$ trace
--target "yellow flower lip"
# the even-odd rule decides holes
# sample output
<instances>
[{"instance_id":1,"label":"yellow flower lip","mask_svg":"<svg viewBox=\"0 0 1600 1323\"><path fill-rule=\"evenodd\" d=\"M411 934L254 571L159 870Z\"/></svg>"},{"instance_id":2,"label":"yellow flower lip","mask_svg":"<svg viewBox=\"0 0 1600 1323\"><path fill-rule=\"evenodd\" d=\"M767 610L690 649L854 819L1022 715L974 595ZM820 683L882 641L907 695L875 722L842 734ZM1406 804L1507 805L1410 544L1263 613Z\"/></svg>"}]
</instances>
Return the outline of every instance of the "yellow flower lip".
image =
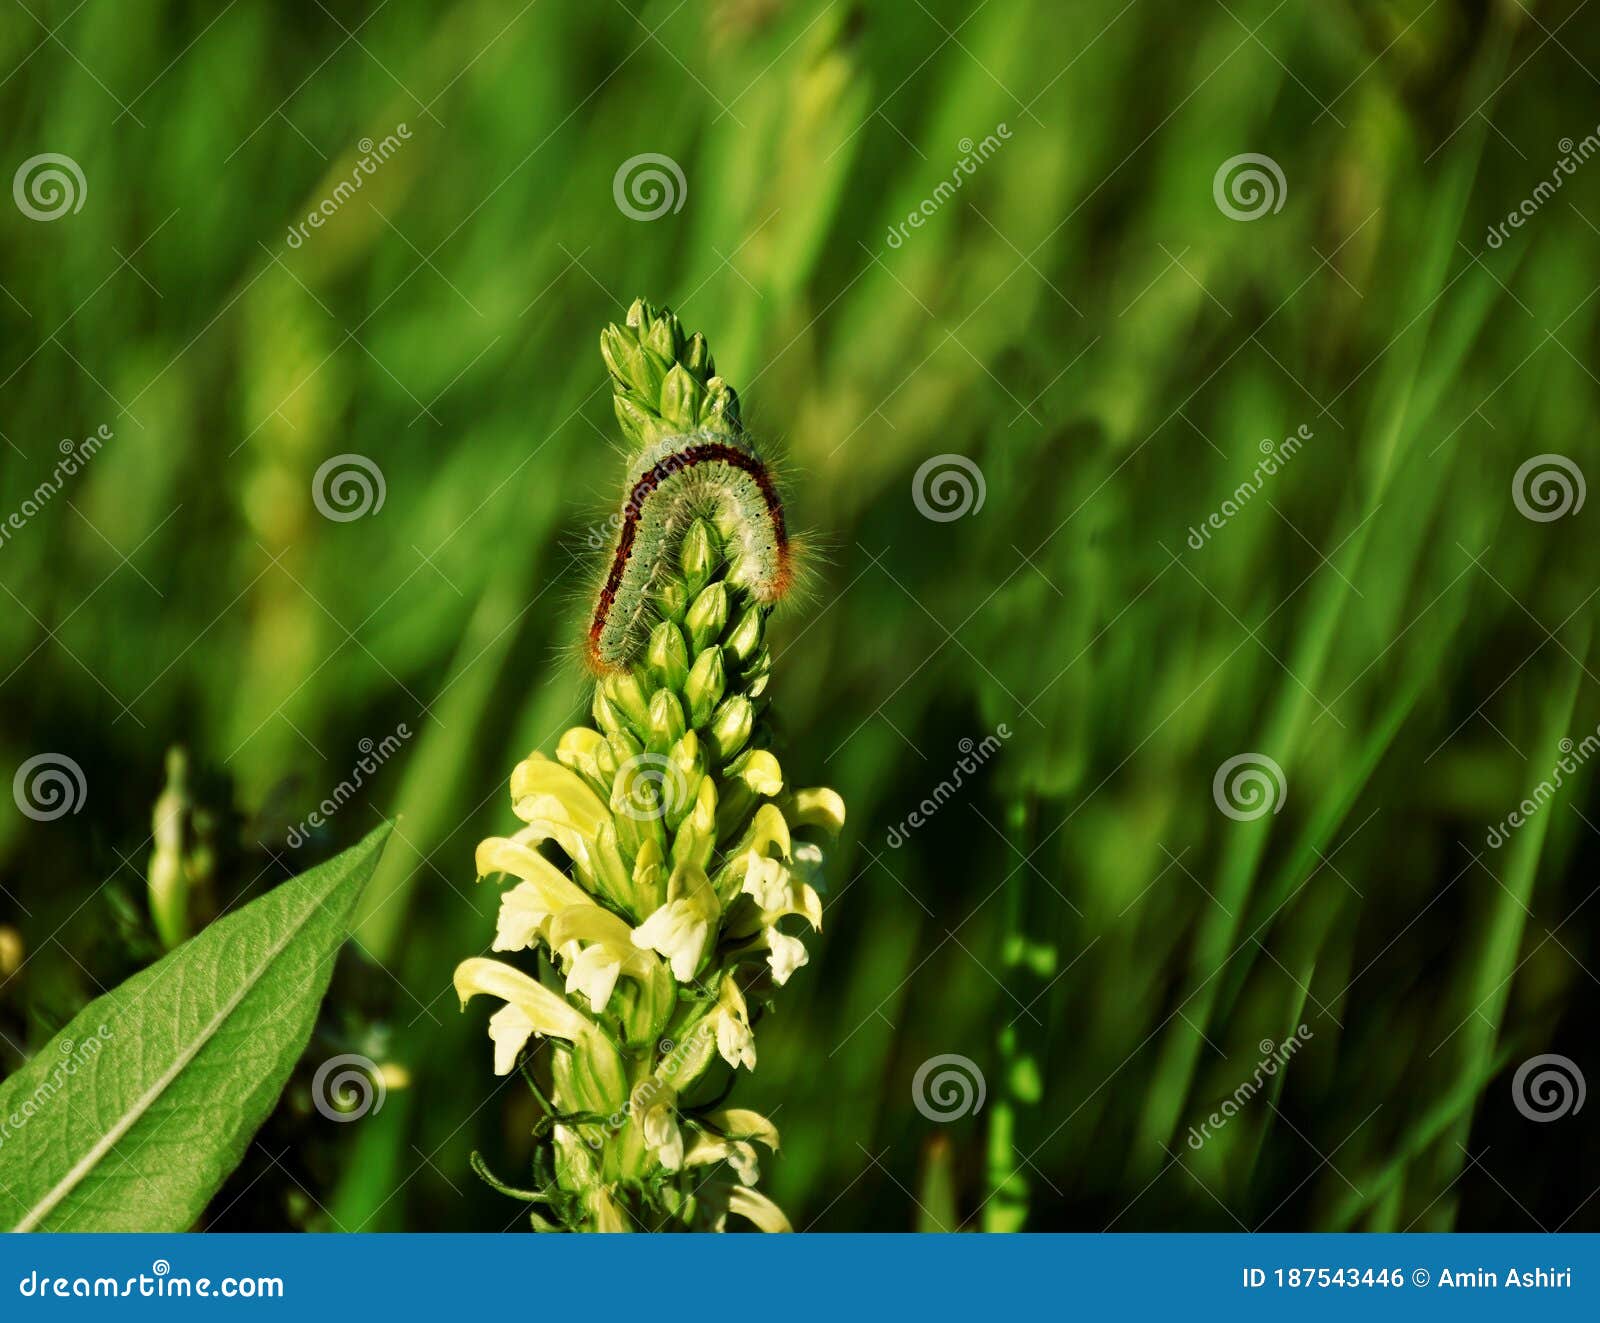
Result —
<instances>
[{"instance_id":1,"label":"yellow flower lip","mask_svg":"<svg viewBox=\"0 0 1600 1323\"><path fill-rule=\"evenodd\" d=\"M783 789L783 780L781 767L775 756L762 748L751 752L739 775L753 791L760 795L775 796Z\"/></svg>"},{"instance_id":2,"label":"yellow flower lip","mask_svg":"<svg viewBox=\"0 0 1600 1323\"><path fill-rule=\"evenodd\" d=\"M491 1018L491 1036L496 1042L496 1074L508 1074L518 1052L531 1034L558 1037L573 1043L595 1028L594 1023L558 995L506 962L475 956L459 963L454 974L454 986L463 1008L474 995L485 994L500 998L507 1004Z\"/></svg>"},{"instance_id":3,"label":"yellow flower lip","mask_svg":"<svg viewBox=\"0 0 1600 1323\"><path fill-rule=\"evenodd\" d=\"M516 766L510 779L510 794L515 812L526 822L545 820L568 827L580 836L592 841L611 817L609 809L575 771L536 752Z\"/></svg>"},{"instance_id":4,"label":"yellow flower lip","mask_svg":"<svg viewBox=\"0 0 1600 1323\"><path fill-rule=\"evenodd\" d=\"M842 797L830 787L813 787L794 791L787 812L793 826L818 828L828 832L835 840L842 830L846 816L846 809Z\"/></svg>"},{"instance_id":5,"label":"yellow flower lip","mask_svg":"<svg viewBox=\"0 0 1600 1323\"><path fill-rule=\"evenodd\" d=\"M733 1186L728 1195L728 1212L745 1217L762 1231L772 1233L789 1233L794 1229L779 1207L763 1194L747 1186Z\"/></svg>"}]
</instances>

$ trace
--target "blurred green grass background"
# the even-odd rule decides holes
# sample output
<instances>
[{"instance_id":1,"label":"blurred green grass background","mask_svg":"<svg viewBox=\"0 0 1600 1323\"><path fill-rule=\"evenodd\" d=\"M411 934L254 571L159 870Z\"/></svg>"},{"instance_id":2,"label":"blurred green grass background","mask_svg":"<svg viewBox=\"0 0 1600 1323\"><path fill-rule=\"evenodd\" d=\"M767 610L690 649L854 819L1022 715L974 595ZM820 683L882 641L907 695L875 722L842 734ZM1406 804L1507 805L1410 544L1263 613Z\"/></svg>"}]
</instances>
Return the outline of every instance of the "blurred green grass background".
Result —
<instances>
[{"instance_id":1,"label":"blurred green grass background","mask_svg":"<svg viewBox=\"0 0 1600 1323\"><path fill-rule=\"evenodd\" d=\"M0 508L20 510L72 440L109 425L114 439L0 547L0 743L8 770L51 750L84 768L83 811L41 823L0 802L0 915L10 930L0 1063L9 1070L89 997L155 954L143 883L166 748L185 745L215 827L216 904L232 905L401 814L307 1064L350 1048L396 1067L383 1109L345 1126L312 1111L303 1071L208 1221L221 1228L499 1229L522 1212L469 1173L473 1148L510 1180L526 1169L531 1103L492 1077L481 1015L457 1013L449 972L490 941L493 888L472 883L473 843L507 827L506 774L582 711L585 682L569 657L591 561L585 545L621 477L596 333L642 293L705 332L755 431L787 457L794 520L814 534L811 600L778 621L775 697L794 779L837 786L851 810L813 957L761 1028L761 1064L737 1098L774 1115L786 1142L765 1179L798 1228L1600 1229L1594 1112L1536 1124L1513 1105L1515 1065L1545 1051L1595 1069L1594 791L1580 775L1497 850L1484 837L1596 722L1594 511L1535 522L1512 501L1518 466L1549 452L1594 475L1600 165L1580 163L1501 245L1485 237L1600 123L1599 13L1578 3L714 2L309 3L20 0L0 14L7 171L50 151L82 167L83 206L49 223L0 206ZM318 466L352 452L380 467L384 506L348 523L322 518L311 498ZM943 1053L970 1058L986 1081L982 1108L942 1125L915 1106L917 1069ZM1282 767L1279 811L1240 822L1213 802L1217 768L1248 751ZM952 453L982 472L982 508L935 522L912 499L919 466ZM651 152L682 170L681 209L637 221L613 197L618 168ZM1280 208L1237 221L1213 197L1218 169L1245 152L1278 165ZM402 722L413 736L305 846L284 835ZM1003 750L900 847L887 834L1001 723ZM1198 1149L1185 1139L1303 1024L1307 1037L1290 1064ZM1276 442L1304 427L1311 438L1223 528L1189 542ZM321 228L288 236L399 125L408 134ZM1003 124L1006 133L953 194L938 185Z\"/></svg>"}]
</instances>

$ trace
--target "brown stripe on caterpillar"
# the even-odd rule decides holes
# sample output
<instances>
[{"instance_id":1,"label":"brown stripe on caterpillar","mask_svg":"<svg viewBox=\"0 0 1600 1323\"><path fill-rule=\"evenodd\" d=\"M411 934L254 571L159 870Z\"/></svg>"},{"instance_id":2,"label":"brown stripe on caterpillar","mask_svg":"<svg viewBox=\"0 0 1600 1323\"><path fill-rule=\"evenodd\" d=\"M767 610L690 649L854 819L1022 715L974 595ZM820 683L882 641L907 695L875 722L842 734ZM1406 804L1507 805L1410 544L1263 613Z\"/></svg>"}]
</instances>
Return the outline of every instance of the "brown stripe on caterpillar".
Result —
<instances>
[{"instance_id":1,"label":"brown stripe on caterpillar","mask_svg":"<svg viewBox=\"0 0 1600 1323\"><path fill-rule=\"evenodd\" d=\"M621 509L619 529L590 623L587 651L592 668L603 673L625 665L643 641L640 628L649 612L649 594L662 559L670 553L685 516L720 507L733 513L735 564L729 580L751 592L759 601L770 603L783 598L793 583L792 551L778 489L765 463L747 447L719 438L694 437L650 458L630 489Z\"/></svg>"}]
</instances>

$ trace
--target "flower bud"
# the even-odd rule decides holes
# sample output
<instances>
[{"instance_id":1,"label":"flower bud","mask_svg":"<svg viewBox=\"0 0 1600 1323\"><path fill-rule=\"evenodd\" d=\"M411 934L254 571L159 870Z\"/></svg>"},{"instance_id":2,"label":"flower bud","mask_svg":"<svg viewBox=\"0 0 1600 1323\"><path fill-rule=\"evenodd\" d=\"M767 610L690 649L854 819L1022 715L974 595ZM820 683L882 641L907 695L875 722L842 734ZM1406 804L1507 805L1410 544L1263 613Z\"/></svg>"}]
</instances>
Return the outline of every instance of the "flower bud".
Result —
<instances>
[{"instance_id":1,"label":"flower bud","mask_svg":"<svg viewBox=\"0 0 1600 1323\"><path fill-rule=\"evenodd\" d=\"M647 398L654 396L660 389L666 375L665 365L636 340L609 328L601 335L601 348L602 356L613 375L628 385L632 393Z\"/></svg>"},{"instance_id":2,"label":"flower bud","mask_svg":"<svg viewBox=\"0 0 1600 1323\"><path fill-rule=\"evenodd\" d=\"M735 436L741 431L741 418L738 396L734 389L722 378L713 376L707 382L706 398L702 408L701 421L702 428Z\"/></svg>"},{"instance_id":3,"label":"flower bud","mask_svg":"<svg viewBox=\"0 0 1600 1323\"><path fill-rule=\"evenodd\" d=\"M712 646L702 650L696 658L684 687L684 696L688 703L690 724L696 728L706 725L725 692L727 677L720 647Z\"/></svg>"},{"instance_id":4,"label":"flower bud","mask_svg":"<svg viewBox=\"0 0 1600 1323\"><path fill-rule=\"evenodd\" d=\"M668 871L662 850L653 842L646 842L635 855L631 880L637 909L641 913L648 914L665 902L668 882Z\"/></svg>"},{"instance_id":5,"label":"flower bud","mask_svg":"<svg viewBox=\"0 0 1600 1323\"><path fill-rule=\"evenodd\" d=\"M688 432L695 428L701 403L704 397L703 387L682 365L675 363L666 375L660 393L660 412L668 424Z\"/></svg>"},{"instance_id":6,"label":"flower bud","mask_svg":"<svg viewBox=\"0 0 1600 1323\"><path fill-rule=\"evenodd\" d=\"M609 739L627 733L628 727L627 719L618 707L607 698L602 686L596 685L591 707L591 711L597 726Z\"/></svg>"},{"instance_id":7,"label":"flower bud","mask_svg":"<svg viewBox=\"0 0 1600 1323\"><path fill-rule=\"evenodd\" d=\"M675 690L681 688L689 670L689 651L682 632L671 620L663 620L656 625L651 634L646 649L646 662L652 675L661 685Z\"/></svg>"},{"instance_id":8,"label":"flower bud","mask_svg":"<svg viewBox=\"0 0 1600 1323\"><path fill-rule=\"evenodd\" d=\"M701 742L695 730L687 730L667 753L667 765L663 788L666 807L669 817L669 827L675 827L687 813L705 773L705 760Z\"/></svg>"},{"instance_id":9,"label":"flower bud","mask_svg":"<svg viewBox=\"0 0 1600 1323\"><path fill-rule=\"evenodd\" d=\"M754 710L748 699L741 694L735 694L727 699L716 709L707 732L707 738L713 762L720 765L739 752L749 737L753 726Z\"/></svg>"},{"instance_id":10,"label":"flower bud","mask_svg":"<svg viewBox=\"0 0 1600 1323\"><path fill-rule=\"evenodd\" d=\"M710 529L704 520L696 519L686 531L679 550L679 563L691 596L700 591L709 580L717 565L718 559L718 547Z\"/></svg>"},{"instance_id":11,"label":"flower bud","mask_svg":"<svg viewBox=\"0 0 1600 1323\"><path fill-rule=\"evenodd\" d=\"M666 309L662 309L660 314L652 318L646 315L642 320L640 339L641 343L661 356L666 362L675 363L684 343L681 322Z\"/></svg>"},{"instance_id":12,"label":"flower bud","mask_svg":"<svg viewBox=\"0 0 1600 1323\"><path fill-rule=\"evenodd\" d=\"M561 738L556 749L557 760L583 777L604 797L616 772L616 765L604 736L600 732L584 727L570 728Z\"/></svg>"},{"instance_id":13,"label":"flower bud","mask_svg":"<svg viewBox=\"0 0 1600 1323\"><path fill-rule=\"evenodd\" d=\"M637 675L630 670L613 673L606 677L601 685L607 697L623 714L636 731L643 732L647 727L649 716L649 700Z\"/></svg>"},{"instance_id":14,"label":"flower bud","mask_svg":"<svg viewBox=\"0 0 1600 1323\"><path fill-rule=\"evenodd\" d=\"M741 687L752 699L759 698L765 691L769 682L771 665L770 651L764 645L753 659L741 676Z\"/></svg>"},{"instance_id":15,"label":"flower bud","mask_svg":"<svg viewBox=\"0 0 1600 1323\"><path fill-rule=\"evenodd\" d=\"M696 332L689 338L683 360L690 370L703 379L714 374L714 365L706 339L700 332Z\"/></svg>"},{"instance_id":16,"label":"flower bud","mask_svg":"<svg viewBox=\"0 0 1600 1323\"><path fill-rule=\"evenodd\" d=\"M608 733L607 743L612 755L612 759L619 770L625 765L634 760L643 752L643 744L627 729L620 729L613 733Z\"/></svg>"},{"instance_id":17,"label":"flower bud","mask_svg":"<svg viewBox=\"0 0 1600 1323\"><path fill-rule=\"evenodd\" d=\"M656 600L659 611L664 619L682 624L691 598L686 583L679 577L664 578L657 590Z\"/></svg>"},{"instance_id":18,"label":"flower bud","mask_svg":"<svg viewBox=\"0 0 1600 1323\"><path fill-rule=\"evenodd\" d=\"M682 704L671 690L664 688L656 691L650 701L649 716L647 732L649 747L659 749L666 749L680 739L685 733L686 725Z\"/></svg>"},{"instance_id":19,"label":"flower bud","mask_svg":"<svg viewBox=\"0 0 1600 1323\"><path fill-rule=\"evenodd\" d=\"M719 581L701 591L690 606L686 620L691 650L697 652L719 639L728 619L728 594L725 582Z\"/></svg>"},{"instance_id":20,"label":"flower bud","mask_svg":"<svg viewBox=\"0 0 1600 1323\"><path fill-rule=\"evenodd\" d=\"M667 833L663 821L676 780L662 768L660 755L646 754L622 765L614 783L609 803L619 848L626 856L636 856L649 845L665 853Z\"/></svg>"},{"instance_id":21,"label":"flower bud","mask_svg":"<svg viewBox=\"0 0 1600 1323\"><path fill-rule=\"evenodd\" d=\"M703 870L709 866L717 845L717 797L714 779L706 775L700 782L699 790L689 811L677 828L672 845L672 859L675 867L695 866Z\"/></svg>"},{"instance_id":22,"label":"flower bud","mask_svg":"<svg viewBox=\"0 0 1600 1323\"><path fill-rule=\"evenodd\" d=\"M754 603L745 608L728 633L725 646L736 662L743 666L749 661L760 645L763 637L765 609Z\"/></svg>"}]
</instances>

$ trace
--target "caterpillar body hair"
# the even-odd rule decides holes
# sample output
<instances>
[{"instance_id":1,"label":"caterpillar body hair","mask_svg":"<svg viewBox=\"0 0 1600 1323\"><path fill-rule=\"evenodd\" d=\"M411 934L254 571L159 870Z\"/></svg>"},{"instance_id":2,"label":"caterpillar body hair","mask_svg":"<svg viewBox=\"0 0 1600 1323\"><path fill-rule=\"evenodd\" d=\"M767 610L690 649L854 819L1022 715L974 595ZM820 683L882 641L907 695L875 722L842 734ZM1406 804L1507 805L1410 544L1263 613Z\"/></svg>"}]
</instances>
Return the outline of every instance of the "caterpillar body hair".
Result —
<instances>
[{"instance_id":1,"label":"caterpillar body hair","mask_svg":"<svg viewBox=\"0 0 1600 1323\"><path fill-rule=\"evenodd\" d=\"M644 644L651 622L651 592L664 566L669 566L690 523L697 517L710 517L729 544L728 580L767 605L786 596L794 581L793 552L778 488L768 465L742 435L708 431L667 438L647 448L631 465L627 490L618 518L618 526L588 630L587 657L592 669L603 674L626 666Z\"/></svg>"}]
</instances>

